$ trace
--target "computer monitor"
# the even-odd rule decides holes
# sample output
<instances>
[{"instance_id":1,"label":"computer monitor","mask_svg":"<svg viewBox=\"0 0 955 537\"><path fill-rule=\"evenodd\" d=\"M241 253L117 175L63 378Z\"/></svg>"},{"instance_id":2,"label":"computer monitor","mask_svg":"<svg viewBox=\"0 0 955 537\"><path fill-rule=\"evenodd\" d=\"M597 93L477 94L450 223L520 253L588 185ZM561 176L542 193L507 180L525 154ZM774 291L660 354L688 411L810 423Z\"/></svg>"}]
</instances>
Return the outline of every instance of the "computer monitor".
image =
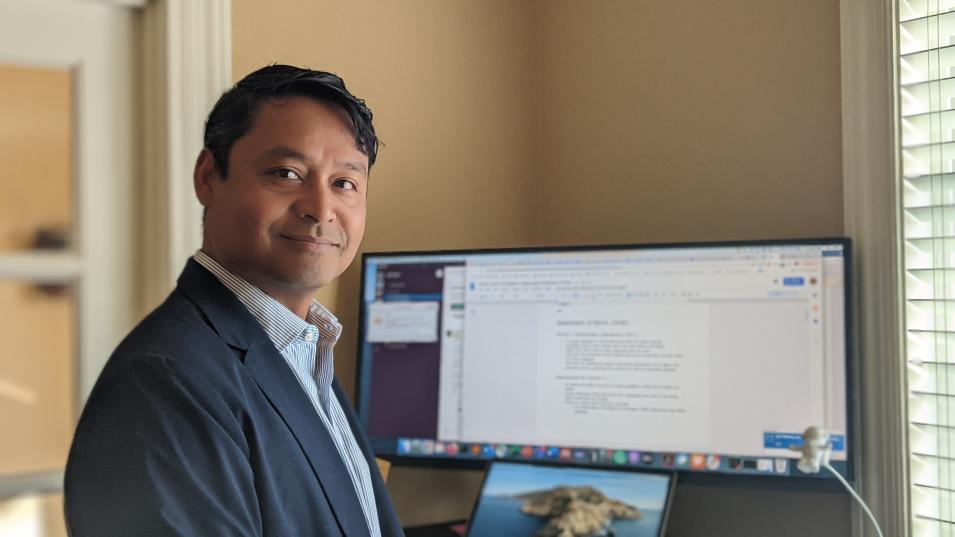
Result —
<instances>
[{"instance_id":1,"label":"computer monitor","mask_svg":"<svg viewBox=\"0 0 955 537\"><path fill-rule=\"evenodd\" d=\"M794 464L799 454L791 450L807 426L818 425L832 433L832 466L851 478L848 304L850 248L848 239L364 254L357 400L359 413L377 454L401 462L462 462L488 460L541 461L772 476L801 475Z\"/></svg>"}]
</instances>

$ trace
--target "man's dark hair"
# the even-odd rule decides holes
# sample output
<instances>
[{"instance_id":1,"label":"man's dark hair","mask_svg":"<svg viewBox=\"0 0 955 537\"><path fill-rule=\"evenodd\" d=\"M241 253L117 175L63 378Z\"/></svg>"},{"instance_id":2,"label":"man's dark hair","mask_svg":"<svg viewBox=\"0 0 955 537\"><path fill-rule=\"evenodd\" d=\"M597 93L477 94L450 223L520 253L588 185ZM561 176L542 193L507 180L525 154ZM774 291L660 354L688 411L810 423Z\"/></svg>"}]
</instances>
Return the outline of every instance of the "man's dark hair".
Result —
<instances>
[{"instance_id":1,"label":"man's dark hair","mask_svg":"<svg viewBox=\"0 0 955 537\"><path fill-rule=\"evenodd\" d=\"M292 66L275 64L267 66L249 74L221 96L211 111L205 124L204 145L211 152L216 169L223 178L227 177L229 155L235 142L249 131L261 101L296 96L302 96L341 106L351 118L357 148L368 157L369 171L375 162L379 143L373 124L373 114L364 101L349 92L341 78L335 74Z\"/></svg>"}]
</instances>

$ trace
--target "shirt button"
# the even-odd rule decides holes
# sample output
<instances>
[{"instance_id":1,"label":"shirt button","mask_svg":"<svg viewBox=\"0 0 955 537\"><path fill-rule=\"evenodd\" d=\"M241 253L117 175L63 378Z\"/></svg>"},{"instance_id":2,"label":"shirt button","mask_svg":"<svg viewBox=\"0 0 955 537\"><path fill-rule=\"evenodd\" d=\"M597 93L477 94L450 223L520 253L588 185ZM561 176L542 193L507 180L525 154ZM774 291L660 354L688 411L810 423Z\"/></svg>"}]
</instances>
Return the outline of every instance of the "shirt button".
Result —
<instances>
[{"instance_id":1,"label":"shirt button","mask_svg":"<svg viewBox=\"0 0 955 537\"><path fill-rule=\"evenodd\" d=\"M306 332L305 336L304 337L305 341L310 342L314 341L315 337L314 333L310 332Z\"/></svg>"}]
</instances>

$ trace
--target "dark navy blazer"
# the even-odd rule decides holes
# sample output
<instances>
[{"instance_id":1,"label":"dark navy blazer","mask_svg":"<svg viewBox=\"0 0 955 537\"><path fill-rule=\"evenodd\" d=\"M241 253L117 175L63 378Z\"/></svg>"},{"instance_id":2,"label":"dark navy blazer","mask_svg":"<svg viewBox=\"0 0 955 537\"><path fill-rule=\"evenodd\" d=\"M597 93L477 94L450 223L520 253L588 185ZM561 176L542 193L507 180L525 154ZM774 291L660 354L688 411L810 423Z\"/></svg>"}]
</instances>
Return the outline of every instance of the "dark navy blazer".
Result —
<instances>
[{"instance_id":1,"label":"dark navy blazer","mask_svg":"<svg viewBox=\"0 0 955 537\"><path fill-rule=\"evenodd\" d=\"M367 537L369 533L353 484L330 437L298 381L257 321L229 290L195 261L190 259L171 296L136 327L111 356L91 394L79 422L67 464L64 489L67 523L72 537L151 536L254 536ZM370 469L383 537L403 535L367 440L336 380L334 388Z\"/></svg>"}]
</instances>

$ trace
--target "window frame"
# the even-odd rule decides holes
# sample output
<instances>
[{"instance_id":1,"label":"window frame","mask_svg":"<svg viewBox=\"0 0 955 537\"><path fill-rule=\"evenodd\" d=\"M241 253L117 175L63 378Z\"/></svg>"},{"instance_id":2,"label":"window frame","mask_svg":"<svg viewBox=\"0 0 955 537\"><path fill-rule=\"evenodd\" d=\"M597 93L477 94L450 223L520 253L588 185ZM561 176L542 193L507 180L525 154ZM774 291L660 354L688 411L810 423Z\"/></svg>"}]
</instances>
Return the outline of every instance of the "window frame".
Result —
<instances>
[{"instance_id":1,"label":"window frame","mask_svg":"<svg viewBox=\"0 0 955 537\"><path fill-rule=\"evenodd\" d=\"M898 21L896 0L840 0L842 100L844 227L856 250L854 303L856 340L856 389L858 430L856 435L859 470L856 486L880 521L887 535L911 536L907 402L900 220L899 129L897 93L897 63ZM854 535L869 535L871 530L856 505L853 509Z\"/></svg>"}]
</instances>

